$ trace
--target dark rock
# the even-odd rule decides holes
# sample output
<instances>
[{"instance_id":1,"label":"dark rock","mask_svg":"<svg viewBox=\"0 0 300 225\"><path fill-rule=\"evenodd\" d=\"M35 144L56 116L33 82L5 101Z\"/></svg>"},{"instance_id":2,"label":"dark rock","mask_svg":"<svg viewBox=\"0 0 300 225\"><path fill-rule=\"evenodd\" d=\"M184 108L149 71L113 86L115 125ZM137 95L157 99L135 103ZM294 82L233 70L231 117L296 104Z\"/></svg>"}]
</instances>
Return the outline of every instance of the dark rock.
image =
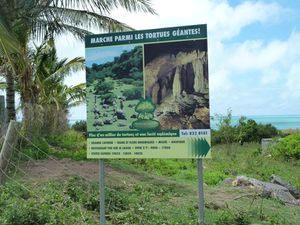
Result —
<instances>
[{"instance_id":1,"label":"dark rock","mask_svg":"<svg viewBox=\"0 0 300 225\"><path fill-rule=\"evenodd\" d=\"M300 199L300 191L295 187L278 176L274 175L271 176L271 181L272 183L280 185L288 189L291 194L297 199Z\"/></svg>"},{"instance_id":2,"label":"dark rock","mask_svg":"<svg viewBox=\"0 0 300 225\"><path fill-rule=\"evenodd\" d=\"M112 124L113 124L113 121L110 119L106 119L102 122L107 125Z\"/></svg>"},{"instance_id":3,"label":"dark rock","mask_svg":"<svg viewBox=\"0 0 300 225\"><path fill-rule=\"evenodd\" d=\"M208 100L202 97L197 95L193 95L193 97L196 101L198 106L206 106L208 104Z\"/></svg>"},{"instance_id":4,"label":"dark rock","mask_svg":"<svg viewBox=\"0 0 300 225\"><path fill-rule=\"evenodd\" d=\"M157 111L156 114L157 117L161 116L163 113L162 111Z\"/></svg>"},{"instance_id":5,"label":"dark rock","mask_svg":"<svg viewBox=\"0 0 300 225\"><path fill-rule=\"evenodd\" d=\"M124 111L120 110L117 110L115 114L115 117L116 115L118 119L128 120L127 119Z\"/></svg>"},{"instance_id":6,"label":"dark rock","mask_svg":"<svg viewBox=\"0 0 300 225\"><path fill-rule=\"evenodd\" d=\"M99 110L95 108L94 108L92 112L96 115L100 115L101 114Z\"/></svg>"},{"instance_id":7,"label":"dark rock","mask_svg":"<svg viewBox=\"0 0 300 225\"><path fill-rule=\"evenodd\" d=\"M275 198L289 205L299 205L300 207L300 201L299 201L293 197L287 188L280 185L261 181L257 180L258 179L251 178L244 176L239 176L233 181L233 185L238 186L251 186L255 188L260 191L261 191L262 195L262 196L267 197Z\"/></svg>"},{"instance_id":8,"label":"dark rock","mask_svg":"<svg viewBox=\"0 0 300 225\"><path fill-rule=\"evenodd\" d=\"M171 113L167 113L169 114L164 115L159 118L159 121L161 126L161 130L179 130L184 128L183 124L182 124L180 116L176 114Z\"/></svg>"},{"instance_id":9,"label":"dark rock","mask_svg":"<svg viewBox=\"0 0 300 225\"><path fill-rule=\"evenodd\" d=\"M125 127L127 125L123 123L118 123L118 127Z\"/></svg>"},{"instance_id":10,"label":"dark rock","mask_svg":"<svg viewBox=\"0 0 300 225\"><path fill-rule=\"evenodd\" d=\"M235 179L231 178L225 178L227 179L223 180L223 184L226 185L232 185L232 184Z\"/></svg>"},{"instance_id":11,"label":"dark rock","mask_svg":"<svg viewBox=\"0 0 300 225\"><path fill-rule=\"evenodd\" d=\"M197 129L209 129L210 125L210 122L209 109L205 107L201 107L203 108L199 108L195 109L194 113L193 114L191 118L190 116L190 121L192 125L192 128Z\"/></svg>"},{"instance_id":12,"label":"dark rock","mask_svg":"<svg viewBox=\"0 0 300 225\"><path fill-rule=\"evenodd\" d=\"M118 99L125 101L126 99L126 97L122 96L118 96Z\"/></svg>"},{"instance_id":13,"label":"dark rock","mask_svg":"<svg viewBox=\"0 0 300 225\"><path fill-rule=\"evenodd\" d=\"M135 107L137 105L135 104L129 104L128 107L131 108Z\"/></svg>"},{"instance_id":14,"label":"dark rock","mask_svg":"<svg viewBox=\"0 0 300 225\"><path fill-rule=\"evenodd\" d=\"M188 95L185 97L181 97L177 98L177 101L179 109L179 114L185 116L189 116L193 115L194 112L197 105L197 101L193 98L193 95Z\"/></svg>"},{"instance_id":15,"label":"dark rock","mask_svg":"<svg viewBox=\"0 0 300 225\"><path fill-rule=\"evenodd\" d=\"M108 104L104 104L101 106L105 109L108 109L109 107L109 105Z\"/></svg>"},{"instance_id":16,"label":"dark rock","mask_svg":"<svg viewBox=\"0 0 300 225\"><path fill-rule=\"evenodd\" d=\"M134 114L129 118L137 118L138 116L138 114L136 113Z\"/></svg>"},{"instance_id":17,"label":"dark rock","mask_svg":"<svg viewBox=\"0 0 300 225\"><path fill-rule=\"evenodd\" d=\"M95 121L93 124L94 127L99 126L103 126L103 122L101 121Z\"/></svg>"}]
</instances>

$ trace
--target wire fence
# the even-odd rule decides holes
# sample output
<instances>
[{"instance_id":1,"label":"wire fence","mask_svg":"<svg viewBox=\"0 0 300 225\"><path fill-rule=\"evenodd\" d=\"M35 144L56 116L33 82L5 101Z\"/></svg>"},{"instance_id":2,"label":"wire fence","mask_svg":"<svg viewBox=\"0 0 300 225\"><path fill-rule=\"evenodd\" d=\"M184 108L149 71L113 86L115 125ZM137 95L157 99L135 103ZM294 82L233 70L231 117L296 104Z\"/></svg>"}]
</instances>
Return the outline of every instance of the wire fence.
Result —
<instances>
[{"instance_id":1,"label":"wire fence","mask_svg":"<svg viewBox=\"0 0 300 225\"><path fill-rule=\"evenodd\" d=\"M13 152L12 157L6 158L6 156L2 154L2 158L8 162L6 166L3 168L0 167L0 171L5 177L6 183L11 184L29 193L33 198L38 199L42 201L44 197L48 193L42 193L38 191L40 186L45 184L42 183L50 181L45 176L43 180L41 180L33 175L30 170L32 167L37 166L39 170L45 171L48 176L54 178L57 174L51 170L53 169L47 167L48 163L44 165L37 160L32 157L22 150L19 145L14 145L11 143L7 143ZM37 152L43 154L48 162L50 161L53 166L54 163L57 167L69 172L69 177L75 176L77 172L72 168L71 168L60 160L55 158L39 147L31 140L25 136L16 128L14 131L19 138L18 142L21 146L25 141L27 146L33 149ZM63 193L65 199L67 199L70 204L69 207L80 214L77 219L77 224L89 224L88 222L86 209L81 205L76 203L76 201L72 201L67 193ZM9 189L9 193L22 202L28 201L13 190ZM59 212L63 209L54 204L48 204L52 209L54 211ZM0 150L1 150L3 143L6 139L6 136L2 135L0 138ZM82 192L87 195L90 195L89 191L83 189ZM0 193L0 204L1 202L1 191ZM0 188L5 188L5 184ZM68 179L65 176L64 179ZM0 217L1 215L1 209L0 211ZM67 221L65 224L69 224Z\"/></svg>"}]
</instances>

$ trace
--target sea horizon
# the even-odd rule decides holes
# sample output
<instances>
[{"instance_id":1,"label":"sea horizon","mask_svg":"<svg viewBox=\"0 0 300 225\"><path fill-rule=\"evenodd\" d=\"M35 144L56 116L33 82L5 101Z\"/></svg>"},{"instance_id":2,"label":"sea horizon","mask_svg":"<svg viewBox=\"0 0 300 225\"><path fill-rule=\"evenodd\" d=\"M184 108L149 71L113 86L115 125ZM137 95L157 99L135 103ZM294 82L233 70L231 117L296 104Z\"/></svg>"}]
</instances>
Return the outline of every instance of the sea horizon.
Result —
<instances>
[{"instance_id":1,"label":"sea horizon","mask_svg":"<svg viewBox=\"0 0 300 225\"><path fill-rule=\"evenodd\" d=\"M247 118L248 119L252 119L256 121L257 123L266 124L271 124L275 127L280 130L289 129L300 129L300 115L233 115L232 118L232 124L233 126L237 124L241 116L243 116ZM215 116L211 116L211 125L211 129L217 129L217 126L218 120L213 120L212 118ZM87 120L82 118L80 119L69 119L69 124L71 125L78 121L83 120Z\"/></svg>"}]
</instances>

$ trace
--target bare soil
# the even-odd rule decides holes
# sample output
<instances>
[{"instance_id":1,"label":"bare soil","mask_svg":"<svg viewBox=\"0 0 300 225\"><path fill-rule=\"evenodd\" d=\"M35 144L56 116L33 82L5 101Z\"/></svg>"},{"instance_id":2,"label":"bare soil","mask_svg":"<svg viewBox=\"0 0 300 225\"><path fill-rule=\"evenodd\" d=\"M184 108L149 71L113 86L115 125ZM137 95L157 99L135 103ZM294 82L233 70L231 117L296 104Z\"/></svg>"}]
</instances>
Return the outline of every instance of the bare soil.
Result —
<instances>
[{"instance_id":1,"label":"bare soil","mask_svg":"<svg viewBox=\"0 0 300 225\"><path fill-rule=\"evenodd\" d=\"M65 180L71 176L79 176L89 181L99 181L99 163L96 161L76 161L68 159L57 159L53 158L42 160L30 161L23 165L22 168L26 173L28 177L36 182L51 180ZM145 172L113 167L106 165L105 170L106 183L110 186L122 186L125 188L131 188L136 183L145 183L171 185L180 192L188 193L187 198L194 199L197 194L197 186L192 184L181 183L168 179L169 178L150 175ZM254 189L225 186L209 187L205 185L205 190L206 206L209 208L221 208L226 207L226 202L233 201L241 196L245 196L250 194L251 199L251 193L255 195ZM176 199L176 201L180 201L180 199Z\"/></svg>"}]
</instances>

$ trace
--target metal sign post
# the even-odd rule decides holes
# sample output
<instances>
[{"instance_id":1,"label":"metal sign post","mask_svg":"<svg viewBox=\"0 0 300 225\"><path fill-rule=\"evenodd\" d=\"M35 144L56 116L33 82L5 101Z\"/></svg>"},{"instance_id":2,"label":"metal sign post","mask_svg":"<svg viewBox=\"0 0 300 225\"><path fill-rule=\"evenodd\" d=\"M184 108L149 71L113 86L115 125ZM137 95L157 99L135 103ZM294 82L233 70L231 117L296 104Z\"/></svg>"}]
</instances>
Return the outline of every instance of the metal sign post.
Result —
<instances>
[{"instance_id":1,"label":"metal sign post","mask_svg":"<svg viewBox=\"0 0 300 225\"><path fill-rule=\"evenodd\" d=\"M105 168L104 161L105 160L101 159L99 161L99 177L100 195L100 225L104 225L106 224L105 213Z\"/></svg>"},{"instance_id":2,"label":"metal sign post","mask_svg":"<svg viewBox=\"0 0 300 225\"><path fill-rule=\"evenodd\" d=\"M0 95L0 128L3 123L4 125L5 119L5 101L4 96Z\"/></svg>"},{"instance_id":3,"label":"metal sign post","mask_svg":"<svg viewBox=\"0 0 300 225\"><path fill-rule=\"evenodd\" d=\"M198 196L199 217L200 220L199 224L201 225L205 225L204 220L204 211L205 207L204 198L203 179L203 170L202 159L198 159L197 161L198 177L198 192L199 198Z\"/></svg>"}]
</instances>

